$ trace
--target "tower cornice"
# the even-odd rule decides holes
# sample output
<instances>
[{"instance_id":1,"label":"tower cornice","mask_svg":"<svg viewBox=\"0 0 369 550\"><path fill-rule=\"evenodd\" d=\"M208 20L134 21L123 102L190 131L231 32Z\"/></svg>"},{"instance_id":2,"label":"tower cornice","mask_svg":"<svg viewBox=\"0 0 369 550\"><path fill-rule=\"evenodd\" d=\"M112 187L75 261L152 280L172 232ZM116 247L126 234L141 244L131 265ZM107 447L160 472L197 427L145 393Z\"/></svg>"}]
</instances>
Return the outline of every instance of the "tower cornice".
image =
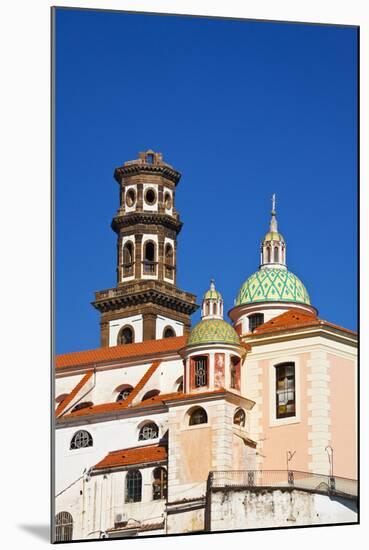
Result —
<instances>
[{"instance_id":1,"label":"tower cornice","mask_svg":"<svg viewBox=\"0 0 369 550\"><path fill-rule=\"evenodd\" d=\"M95 292L95 299L91 304L102 313L106 311L110 311L135 305L152 303L190 315L196 311L199 307L196 303L196 296L190 293L181 290L169 284L158 281L144 281L140 280L117 287Z\"/></svg>"},{"instance_id":2,"label":"tower cornice","mask_svg":"<svg viewBox=\"0 0 369 550\"><path fill-rule=\"evenodd\" d=\"M115 169L114 173L114 177L119 184L121 184L122 180L125 176L129 176L138 175L142 173L156 175L160 175L174 182L176 186L182 175L170 166L165 164L159 164L155 165L147 164L138 160L133 164L129 164L127 163L123 166Z\"/></svg>"},{"instance_id":3,"label":"tower cornice","mask_svg":"<svg viewBox=\"0 0 369 550\"><path fill-rule=\"evenodd\" d=\"M117 234L121 228L140 224L162 226L175 231L178 235L182 227L183 223L179 219L169 215L152 212L133 212L115 216L112 221L111 227Z\"/></svg>"}]
</instances>

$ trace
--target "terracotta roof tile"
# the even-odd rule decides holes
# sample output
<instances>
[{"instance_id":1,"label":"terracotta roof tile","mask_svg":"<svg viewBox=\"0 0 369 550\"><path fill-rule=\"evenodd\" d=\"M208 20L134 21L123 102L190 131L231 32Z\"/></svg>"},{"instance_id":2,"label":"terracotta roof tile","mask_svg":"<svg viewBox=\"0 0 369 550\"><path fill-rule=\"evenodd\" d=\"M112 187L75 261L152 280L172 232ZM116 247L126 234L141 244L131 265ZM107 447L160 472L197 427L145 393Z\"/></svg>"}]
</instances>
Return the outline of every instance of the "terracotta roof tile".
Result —
<instances>
[{"instance_id":1,"label":"terracotta roof tile","mask_svg":"<svg viewBox=\"0 0 369 550\"><path fill-rule=\"evenodd\" d=\"M140 464L167 460L167 447L157 444L153 445L143 446L113 451L109 453L98 463L92 468L95 470Z\"/></svg>"},{"instance_id":2,"label":"terracotta roof tile","mask_svg":"<svg viewBox=\"0 0 369 550\"><path fill-rule=\"evenodd\" d=\"M254 329L253 334L255 334L273 331L286 329L294 327L298 327L313 323L318 325L319 321L316 315L312 313L306 313L296 309L291 309L281 314L267 322Z\"/></svg>"},{"instance_id":3,"label":"terracotta roof tile","mask_svg":"<svg viewBox=\"0 0 369 550\"><path fill-rule=\"evenodd\" d=\"M296 328L316 326L329 326L351 334L356 335L356 332L350 330L340 326L318 318L315 314L311 313L311 314L295 309L291 309L261 325L254 330L252 334L259 334L289 330Z\"/></svg>"},{"instance_id":4,"label":"terracotta roof tile","mask_svg":"<svg viewBox=\"0 0 369 550\"><path fill-rule=\"evenodd\" d=\"M64 411L81 389L87 382L91 377L95 371L91 370L86 373L78 383L67 397L60 403L59 404L55 412L56 416L58 416Z\"/></svg>"},{"instance_id":5,"label":"terracotta roof tile","mask_svg":"<svg viewBox=\"0 0 369 550\"><path fill-rule=\"evenodd\" d=\"M112 361L127 358L159 354L157 353L176 352L186 345L187 336L174 337L156 340L148 340L143 342L109 347L98 348L90 350L81 351L57 355L55 359L56 369L83 365L100 363L106 361Z\"/></svg>"},{"instance_id":6,"label":"terracotta roof tile","mask_svg":"<svg viewBox=\"0 0 369 550\"><path fill-rule=\"evenodd\" d=\"M161 394L140 402L129 407L131 409L140 408L150 406L159 406L163 405L165 401L169 400L184 399L188 399L200 397L207 397L212 395L216 395L226 392L223 388L217 390L190 394L179 393L175 392L176 393ZM117 411L128 408L127 403L128 400L125 401L106 403L85 408L75 411L63 416L63 420L84 416L107 413Z\"/></svg>"}]
</instances>

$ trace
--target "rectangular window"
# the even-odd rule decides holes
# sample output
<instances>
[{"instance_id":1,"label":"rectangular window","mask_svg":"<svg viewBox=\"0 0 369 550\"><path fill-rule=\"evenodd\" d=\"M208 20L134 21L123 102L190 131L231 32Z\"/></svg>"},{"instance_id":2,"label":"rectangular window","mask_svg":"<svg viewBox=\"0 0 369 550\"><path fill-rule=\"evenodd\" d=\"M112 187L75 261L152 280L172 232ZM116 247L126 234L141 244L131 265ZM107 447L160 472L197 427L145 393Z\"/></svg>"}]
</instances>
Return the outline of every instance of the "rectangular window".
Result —
<instances>
[{"instance_id":1,"label":"rectangular window","mask_svg":"<svg viewBox=\"0 0 369 550\"><path fill-rule=\"evenodd\" d=\"M294 363L286 363L281 365L276 366L276 415L277 419L295 416L296 412L295 385L295 367Z\"/></svg>"},{"instance_id":2,"label":"rectangular window","mask_svg":"<svg viewBox=\"0 0 369 550\"><path fill-rule=\"evenodd\" d=\"M199 356L194 358L194 377L195 387L200 387L208 385L208 371L207 356Z\"/></svg>"}]
</instances>

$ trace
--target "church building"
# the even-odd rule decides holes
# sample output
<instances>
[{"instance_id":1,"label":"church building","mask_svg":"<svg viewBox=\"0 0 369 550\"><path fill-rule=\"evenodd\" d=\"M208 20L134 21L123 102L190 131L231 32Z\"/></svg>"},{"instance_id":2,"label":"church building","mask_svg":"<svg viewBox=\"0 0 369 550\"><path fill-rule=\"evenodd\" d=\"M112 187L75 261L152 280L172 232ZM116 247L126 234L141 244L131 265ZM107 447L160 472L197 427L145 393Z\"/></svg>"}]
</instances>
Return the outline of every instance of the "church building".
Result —
<instances>
[{"instance_id":1,"label":"church building","mask_svg":"<svg viewBox=\"0 0 369 550\"><path fill-rule=\"evenodd\" d=\"M176 207L176 188L182 175L163 160L162 154L149 150L115 170L121 200L111 226L117 236L116 287L97 291L92 305L100 313L100 348L57 355L55 359L55 541L207 532L314 524L357 523L357 334L320 318L302 281L287 268L287 243L278 228L274 196L270 224L261 244L259 268L240 285L227 322L222 295L214 280L204 282L200 322L191 327L191 316L198 308L195 295L177 287L177 237L183 225Z\"/></svg>"}]
</instances>

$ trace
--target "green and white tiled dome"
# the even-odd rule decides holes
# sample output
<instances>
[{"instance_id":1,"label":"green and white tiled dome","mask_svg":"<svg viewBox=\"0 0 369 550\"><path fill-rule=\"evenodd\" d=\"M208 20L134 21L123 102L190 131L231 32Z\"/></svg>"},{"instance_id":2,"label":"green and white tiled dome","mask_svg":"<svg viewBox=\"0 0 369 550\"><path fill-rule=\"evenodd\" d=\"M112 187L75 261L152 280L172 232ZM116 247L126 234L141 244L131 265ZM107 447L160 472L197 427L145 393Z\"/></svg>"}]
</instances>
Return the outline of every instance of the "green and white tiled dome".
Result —
<instances>
[{"instance_id":1,"label":"green and white tiled dome","mask_svg":"<svg viewBox=\"0 0 369 550\"><path fill-rule=\"evenodd\" d=\"M250 276L242 286L236 299L236 306L249 303L271 301L295 302L299 303L310 304L310 299L307 291L300 279L291 272L285 269L277 268L262 268Z\"/></svg>"},{"instance_id":2,"label":"green and white tiled dome","mask_svg":"<svg viewBox=\"0 0 369 550\"><path fill-rule=\"evenodd\" d=\"M188 345L208 343L218 343L239 344L239 338L232 326L222 319L209 319L200 321L191 331L188 343Z\"/></svg>"}]
</instances>

